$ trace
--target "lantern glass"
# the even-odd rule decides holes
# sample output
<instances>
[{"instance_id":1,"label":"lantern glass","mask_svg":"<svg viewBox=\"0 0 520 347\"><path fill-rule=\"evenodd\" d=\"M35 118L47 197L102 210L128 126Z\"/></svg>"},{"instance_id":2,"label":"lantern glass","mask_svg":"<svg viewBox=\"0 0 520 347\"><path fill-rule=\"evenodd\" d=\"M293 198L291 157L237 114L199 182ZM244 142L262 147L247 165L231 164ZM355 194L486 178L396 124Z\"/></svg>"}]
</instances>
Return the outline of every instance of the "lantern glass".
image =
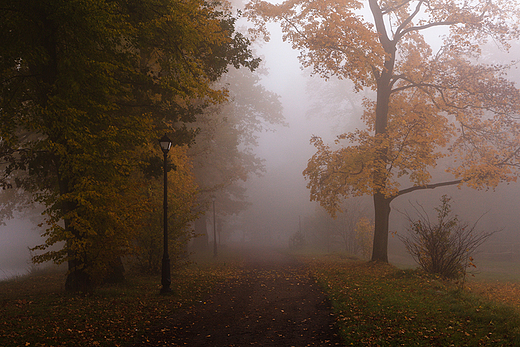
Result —
<instances>
[{"instance_id":1,"label":"lantern glass","mask_svg":"<svg viewBox=\"0 0 520 347\"><path fill-rule=\"evenodd\" d=\"M172 142L171 141L166 134L165 134L159 141L161 148L162 149L164 153L166 153L170 150Z\"/></svg>"}]
</instances>

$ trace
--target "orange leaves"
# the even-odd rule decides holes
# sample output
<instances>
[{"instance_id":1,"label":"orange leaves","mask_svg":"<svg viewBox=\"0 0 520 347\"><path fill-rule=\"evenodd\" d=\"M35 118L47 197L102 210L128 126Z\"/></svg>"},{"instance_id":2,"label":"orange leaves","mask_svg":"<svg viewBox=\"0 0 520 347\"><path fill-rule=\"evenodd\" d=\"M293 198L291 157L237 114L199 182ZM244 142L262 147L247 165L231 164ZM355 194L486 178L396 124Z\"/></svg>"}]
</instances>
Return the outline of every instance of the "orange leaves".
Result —
<instances>
[{"instance_id":1,"label":"orange leaves","mask_svg":"<svg viewBox=\"0 0 520 347\"><path fill-rule=\"evenodd\" d=\"M309 181L308 186L311 190L311 199L320 201L329 211L335 210L341 196L357 196L381 191L388 197L397 195L401 182L397 180L406 175L414 185L427 185L431 179L430 170L443 155L441 150L449 141L454 132L453 127L446 118L438 114L435 107L421 99L420 94L410 94L402 93L393 97L389 112L387 134L372 135L367 131L358 130L338 137L337 144L347 140L347 146L334 151L319 138L315 138L311 141L317 149L316 153L309 161L304 175ZM365 120L372 129L374 118L370 116L372 113L368 110L365 114Z\"/></svg>"},{"instance_id":2,"label":"orange leaves","mask_svg":"<svg viewBox=\"0 0 520 347\"><path fill-rule=\"evenodd\" d=\"M309 161L307 167L302 173L309 181L307 186L310 190L311 194L311 200L316 200L333 215L340 210L339 205L342 196L351 195L358 196L366 194L370 191L370 174L371 168L369 163L367 168L365 164L369 162L367 153L363 153L359 148L352 146L333 151L318 137L314 137L311 141L318 150Z\"/></svg>"},{"instance_id":3,"label":"orange leaves","mask_svg":"<svg viewBox=\"0 0 520 347\"><path fill-rule=\"evenodd\" d=\"M509 66L480 64L481 45L491 40L507 50L510 40L520 38L519 3L503 0L491 1L483 0L461 1L432 0L428 1L368 1L368 5L357 0L329 1L288 0L278 5L256 0L248 3L246 15L255 25L255 30L267 34L265 22L280 21L285 41L289 40L299 52L302 66L323 77L335 76L352 80L357 90L367 87L377 90L376 100L366 100L363 118L368 130L355 130L339 137L346 142L343 148L333 149L318 138L311 140L317 150L303 173L308 180L312 200L317 200L333 215L341 198L379 192L389 198L415 190L401 189L405 177L413 187L434 188L440 184L431 185L432 170L440 159L448 156L455 165L447 171L454 175L446 184L466 183L475 189L515 180L520 166L520 91L504 77ZM426 35L430 29L438 31L443 40ZM370 9L371 15L364 14L365 9Z\"/></svg>"},{"instance_id":4,"label":"orange leaves","mask_svg":"<svg viewBox=\"0 0 520 347\"><path fill-rule=\"evenodd\" d=\"M250 30L254 37L263 36L267 41L269 37L265 24L269 21L279 21L282 28L283 39L291 41L294 48L300 51L299 59L303 67L313 68L314 73L324 77L335 76L352 80L358 90L364 87L373 85L372 68L382 68L384 52L378 42L378 36L369 23L355 11L362 8L362 2L354 0L332 1L299 1L289 0L279 5L274 5L261 1L256 0L249 3L246 8L246 17L255 24L255 28Z\"/></svg>"}]
</instances>

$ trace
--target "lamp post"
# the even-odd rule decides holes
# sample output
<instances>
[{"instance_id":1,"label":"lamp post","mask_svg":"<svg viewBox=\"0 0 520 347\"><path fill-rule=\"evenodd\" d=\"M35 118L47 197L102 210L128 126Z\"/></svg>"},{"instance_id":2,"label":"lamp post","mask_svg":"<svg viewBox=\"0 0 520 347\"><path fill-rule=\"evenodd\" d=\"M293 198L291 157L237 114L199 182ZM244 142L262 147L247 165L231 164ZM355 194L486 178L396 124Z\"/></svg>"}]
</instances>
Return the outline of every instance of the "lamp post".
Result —
<instances>
[{"instance_id":1,"label":"lamp post","mask_svg":"<svg viewBox=\"0 0 520 347\"><path fill-rule=\"evenodd\" d=\"M214 257L217 257L218 253L217 246L216 225L216 221L215 206L215 202L216 198L217 197L213 196L210 198L212 199L213 207L213 225L214 243Z\"/></svg>"},{"instance_id":2,"label":"lamp post","mask_svg":"<svg viewBox=\"0 0 520 347\"><path fill-rule=\"evenodd\" d=\"M172 144L170 139L169 139L166 134L159 140L159 142L164 155L164 191L163 210L164 208L163 217L163 227L164 225L163 234L163 255L162 262L161 281L162 287L160 291L161 295L162 294L170 293L172 291L170 287L171 283L170 266L170 260L168 250L168 243L167 212L168 208L167 195L167 156Z\"/></svg>"}]
</instances>

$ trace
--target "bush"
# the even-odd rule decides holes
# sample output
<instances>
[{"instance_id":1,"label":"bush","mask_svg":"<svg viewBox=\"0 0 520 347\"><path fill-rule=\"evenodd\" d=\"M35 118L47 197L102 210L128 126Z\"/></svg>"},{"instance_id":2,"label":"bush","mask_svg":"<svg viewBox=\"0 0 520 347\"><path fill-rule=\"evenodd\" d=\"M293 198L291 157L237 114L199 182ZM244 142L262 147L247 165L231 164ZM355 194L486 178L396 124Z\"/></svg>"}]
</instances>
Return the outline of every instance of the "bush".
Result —
<instances>
[{"instance_id":1,"label":"bush","mask_svg":"<svg viewBox=\"0 0 520 347\"><path fill-rule=\"evenodd\" d=\"M426 272L440 275L447 278L456 278L464 276L468 267L472 265L471 258L472 253L496 231L488 232L477 232L476 227L478 220L471 226L466 223L459 221L458 216L451 212L450 198L445 195L441 199L441 204L437 209L437 219L436 223L431 223L428 215L422 206L414 207L419 216L417 220L412 219L409 215L405 214L410 224L408 231L409 236L398 236L414 259Z\"/></svg>"}]
</instances>

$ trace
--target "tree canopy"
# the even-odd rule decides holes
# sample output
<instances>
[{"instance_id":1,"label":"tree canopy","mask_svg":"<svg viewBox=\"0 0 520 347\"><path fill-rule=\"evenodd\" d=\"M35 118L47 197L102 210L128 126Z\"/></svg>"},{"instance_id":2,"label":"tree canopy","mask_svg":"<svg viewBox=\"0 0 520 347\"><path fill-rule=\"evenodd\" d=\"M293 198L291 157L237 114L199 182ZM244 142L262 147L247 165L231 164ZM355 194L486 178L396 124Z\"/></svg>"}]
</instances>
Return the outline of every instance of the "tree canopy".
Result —
<instances>
[{"instance_id":1,"label":"tree canopy","mask_svg":"<svg viewBox=\"0 0 520 347\"><path fill-rule=\"evenodd\" d=\"M243 193L236 184L241 181L246 181L251 174L260 174L264 171L262 159L257 156L253 150L257 143L258 134L276 124L283 124L282 107L277 95L268 91L259 83L260 77L256 71L252 72L244 69L227 72L218 83L227 88L229 95L228 102L208 107L192 126L196 127L199 131L195 142L190 151L194 161L194 172L201 189L214 195L217 194L221 209L224 205L227 214L237 213L247 205Z\"/></svg>"},{"instance_id":2,"label":"tree canopy","mask_svg":"<svg viewBox=\"0 0 520 347\"><path fill-rule=\"evenodd\" d=\"M185 123L194 121L197 113L207 105L225 100L227 91L213 87L213 83L232 65L255 69L260 61L253 57L248 40L234 30L235 20L225 2L153 0L141 1L95 0L80 1L72 0L7 0L2 2L0 20L0 151L3 173L0 182L5 189L14 184L34 193L35 200L47 204L47 222L46 243L39 248L47 252L35 259L69 263L68 288L83 290L104 276L111 261L128 251L134 226L143 223L146 199L140 199L147 178L139 178L138 169L153 166L158 138L167 132L178 146L192 141L194 133L187 130ZM49 251L47 247L65 241L63 249Z\"/></svg>"},{"instance_id":3,"label":"tree canopy","mask_svg":"<svg viewBox=\"0 0 520 347\"><path fill-rule=\"evenodd\" d=\"M315 136L311 141L318 148L304 172L312 199L318 201L333 215L343 197L371 194L374 198L375 216L375 230L372 260L388 261L387 251L390 203L395 197L421 189L429 189L446 185L466 185L476 188L496 187L500 182L513 182L518 177L520 160L520 91L506 76L511 64L485 64L479 59L483 53L481 47L488 42L494 43L498 49L508 50L511 41L519 38L519 6L516 2L497 0L444 1L440 0L367 0L319 1L289 0L277 5L258 0L254 0L248 4L247 16L256 24L253 33L268 38L265 22L280 21L284 40L289 40L300 53L299 59L304 67L325 78L332 76L353 80L355 90L370 88L377 92L375 100L365 99L363 120L367 127L339 135L334 149ZM440 161L447 166L446 171L451 175L447 180L433 182L432 171Z\"/></svg>"}]
</instances>

